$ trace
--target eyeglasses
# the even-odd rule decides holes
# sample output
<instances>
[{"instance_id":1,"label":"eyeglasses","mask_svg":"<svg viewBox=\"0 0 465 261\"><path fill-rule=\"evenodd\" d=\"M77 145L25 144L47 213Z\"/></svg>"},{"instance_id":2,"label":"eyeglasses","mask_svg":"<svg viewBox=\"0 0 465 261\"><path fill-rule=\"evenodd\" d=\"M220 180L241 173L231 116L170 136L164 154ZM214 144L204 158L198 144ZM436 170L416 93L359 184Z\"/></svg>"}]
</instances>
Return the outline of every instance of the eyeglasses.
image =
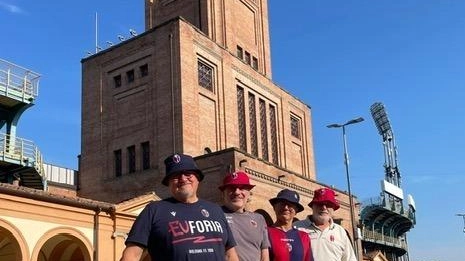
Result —
<instances>
[{"instance_id":1,"label":"eyeglasses","mask_svg":"<svg viewBox=\"0 0 465 261\"><path fill-rule=\"evenodd\" d=\"M230 186L226 186L226 190L232 191L236 191L238 189L242 191L244 190L249 191L252 189L248 186L244 185L228 185Z\"/></svg>"},{"instance_id":2,"label":"eyeglasses","mask_svg":"<svg viewBox=\"0 0 465 261\"><path fill-rule=\"evenodd\" d=\"M278 201L276 204L277 207L280 208L284 208L286 205L287 207L290 211L296 212L297 208L298 207L294 204L290 202L286 201Z\"/></svg>"},{"instance_id":3,"label":"eyeglasses","mask_svg":"<svg viewBox=\"0 0 465 261\"><path fill-rule=\"evenodd\" d=\"M191 173L187 172L188 173L183 173L177 174L171 177L170 180L174 180L172 181L177 182L184 177L189 180L193 180L191 179L196 176L195 173Z\"/></svg>"}]
</instances>

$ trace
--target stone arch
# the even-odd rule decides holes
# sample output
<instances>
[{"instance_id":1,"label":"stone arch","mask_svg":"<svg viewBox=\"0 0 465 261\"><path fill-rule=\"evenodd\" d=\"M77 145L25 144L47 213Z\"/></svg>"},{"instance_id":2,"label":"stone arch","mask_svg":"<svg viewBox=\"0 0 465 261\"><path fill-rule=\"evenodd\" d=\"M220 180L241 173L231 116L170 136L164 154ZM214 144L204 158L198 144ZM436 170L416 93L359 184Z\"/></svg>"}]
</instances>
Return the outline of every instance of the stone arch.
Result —
<instances>
[{"instance_id":1,"label":"stone arch","mask_svg":"<svg viewBox=\"0 0 465 261\"><path fill-rule=\"evenodd\" d=\"M0 219L0 256L2 256L2 261L29 260L29 251L28 246L22 234L19 229L18 229L12 224L6 220Z\"/></svg>"},{"instance_id":2,"label":"stone arch","mask_svg":"<svg viewBox=\"0 0 465 261\"><path fill-rule=\"evenodd\" d=\"M263 216L265 220L267 225L270 226L274 223L272 217L270 216L266 210L260 209L255 210L254 212L259 214Z\"/></svg>"},{"instance_id":3,"label":"stone arch","mask_svg":"<svg viewBox=\"0 0 465 261\"><path fill-rule=\"evenodd\" d=\"M65 227L60 227L48 231L39 239L32 254L32 260L42 261L53 260L85 261L91 261L92 257L93 249L91 242L79 231L73 228Z\"/></svg>"}]
</instances>

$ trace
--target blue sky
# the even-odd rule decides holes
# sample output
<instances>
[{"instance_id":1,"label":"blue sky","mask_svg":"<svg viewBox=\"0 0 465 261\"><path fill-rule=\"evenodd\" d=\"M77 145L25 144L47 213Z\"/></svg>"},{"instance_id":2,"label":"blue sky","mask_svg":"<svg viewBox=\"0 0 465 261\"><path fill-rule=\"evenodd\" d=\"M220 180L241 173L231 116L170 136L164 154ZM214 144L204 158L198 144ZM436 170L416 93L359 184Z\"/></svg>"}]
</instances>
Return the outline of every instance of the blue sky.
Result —
<instances>
[{"instance_id":1,"label":"blue sky","mask_svg":"<svg viewBox=\"0 0 465 261\"><path fill-rule=\"evenodd\" d=\"M398 149L404 193L413 195L417 206L417 225L408 235L411 261L443 260L462 260L465 255L465 236L463 232L463 220L454 214L465 212L465 167L461 158L465 155L465 90L465 1L438 0L374 1L343 1L327 0L295 1L291 4L270 0L269 7L273 72L273 81L312 107L313 123L313 134L318 180L345 190L346 183L340 130L325 128L330 123L341 123L358 116L365 117L365 122L347 127L352 193L362 200L380 195L380 180L384 178L382 143L369 112L370 104L381 101L385 106L393 128ZM99 12L99 46L106 47L106 41L118 42L117 35L129 36L129 29L143 32L143 1L116 0L112 1L48 1L0 0L0 22L2 26L2 40L0 44L0 57L41 74L40 93L35 106L26 111L19 122L18 135L34 141L40 148L48 162L67 167L77 168L77 156L80 150L80 117L81 73L80 60L95 49L94 15Z\"/></svg>"}]
</instances>

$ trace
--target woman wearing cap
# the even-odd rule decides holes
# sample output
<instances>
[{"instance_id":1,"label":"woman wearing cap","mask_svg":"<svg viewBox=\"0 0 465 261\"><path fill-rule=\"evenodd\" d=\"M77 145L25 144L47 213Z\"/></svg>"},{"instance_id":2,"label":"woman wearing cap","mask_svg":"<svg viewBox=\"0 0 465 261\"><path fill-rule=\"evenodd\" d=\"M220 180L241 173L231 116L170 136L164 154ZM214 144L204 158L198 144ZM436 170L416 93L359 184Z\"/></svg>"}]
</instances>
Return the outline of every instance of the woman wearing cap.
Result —
<instances>
[{"instance_id":1,"label":"woman wearing cap","mask_svg":"<svg viewBox=\"0 0 465 261\"><path fill-rule=\"evenodd\" d=\"M303 220L295 222L294 226L303 231L308 233L312 242L312 251L315 261L357 261L350 241L345 230L342 226L334 223L332 218L333 212L340 208L339 204L335 198L335 192L328 188L321 188L314 191L314 196L312 201L308 204L312 209L312 215Z\"/></svg>"},{"instance_id":2,"label":"woman wearing cap","mask_svg":"<svg viewBox=\"0 0 465 261\"><path fill-rule=\"evenodd\" d=\"M306 233L298 230L293 227L292 223L296 213L303 211L304 207L299 202L300 197L298 193L289 189L281 190L276 197L269 200L273 208L276 215L276 221L272 226L268 227L268 233L271 246L269 250L270 260L273 261L313 261L310 239Z\"/></svg>"}]
</instances>

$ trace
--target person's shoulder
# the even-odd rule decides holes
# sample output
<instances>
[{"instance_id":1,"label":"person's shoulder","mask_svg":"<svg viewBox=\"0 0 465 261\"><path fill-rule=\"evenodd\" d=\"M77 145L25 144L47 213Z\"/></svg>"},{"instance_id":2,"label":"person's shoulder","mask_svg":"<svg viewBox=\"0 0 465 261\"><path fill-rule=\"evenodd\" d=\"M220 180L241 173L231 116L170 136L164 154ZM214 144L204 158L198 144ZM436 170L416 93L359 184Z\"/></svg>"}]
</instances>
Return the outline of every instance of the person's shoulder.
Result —
<instances>
[{"instance_id":1,"label":"person's shoulder","mask_svg":"<svg viewBox=\"0 0 465 261\"><path fill-rule=\"evenodd\" d=\"M156 208L168 205L171 205L175 203L174 199L172 198L164 198L166 199L156 200L152 201L147 204L146 207L149 208Z\"/></svg>"},{"instance_id":2,"label":"person's shoulder","mask_svg":"<svg viewBox=\"0 0 465 261\"><path fill-rule=\"evenodd\" d=\"M310 218L312 217L308 216L304 219L293 222L293 225L296 226L307 226L311 225L311 221Z\"/></svg>"},{"instance_id":3,"label":"person's shoulder","mask_svg":"<svg viewBox=\"0 0 465 261\"><path fill-rule=\"evenodd\" d=\"M206 207L213 210L214 209L223 212L223 209L217 204L213 202L207 200L201 199L200 199L195 203L204 207Z\"/></svg>"},{"instance_id":4,"label":"person's shoulder","mask_svg":"<svg viewBox=\"0 0 465 261\"><path fill-rule=\"evenodd\" d=\"M265 222L265 217L264 219L263 215L260 214L255 212L247 211L247 212L249 215L250 216L255 219L258 220Z\"/></svg>"}]
</instances>

